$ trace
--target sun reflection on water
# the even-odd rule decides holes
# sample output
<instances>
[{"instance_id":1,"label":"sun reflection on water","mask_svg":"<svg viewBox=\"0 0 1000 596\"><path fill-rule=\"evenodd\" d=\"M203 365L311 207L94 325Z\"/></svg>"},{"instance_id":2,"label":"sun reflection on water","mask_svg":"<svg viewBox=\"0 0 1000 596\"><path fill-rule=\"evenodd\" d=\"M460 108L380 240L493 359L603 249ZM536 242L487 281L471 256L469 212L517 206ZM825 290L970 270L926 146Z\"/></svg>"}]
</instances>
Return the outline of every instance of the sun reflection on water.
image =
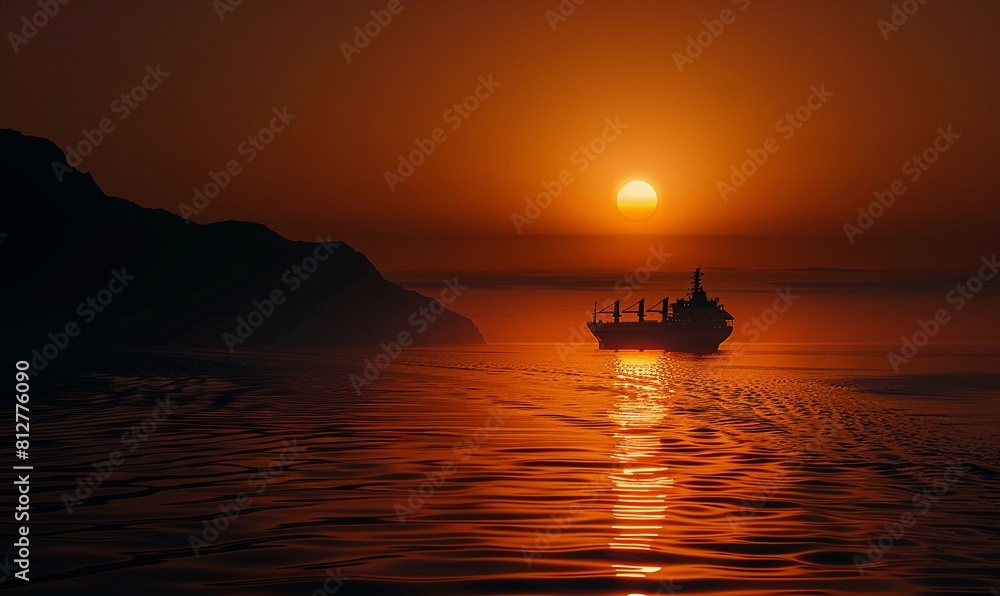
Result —
<instances>
[{"instance_id":1,"label":"sun reflection on water","mask_svg":"<svg viewBox=\"0 0 1000 596\"><path fill-rule=\"evenodd\" d=\"M663 528L667 507L666 496L674 481L667 473L667 467L660 464L660 436L658 431L667 413L665 398L669 392L669 362L662 362L669 356L658 356L639 353L615 355L615 387L620 391L608 416L620 427L615 434L616 452L610 456L618 463L615 473L609 474L617 500L613 510L615 537L609 545L612 550L635 553L627 562L612 565L617 576L641 578L661 570L660 566L642 564L640 551L651 551Z\"/></svg>"}]
</instances>

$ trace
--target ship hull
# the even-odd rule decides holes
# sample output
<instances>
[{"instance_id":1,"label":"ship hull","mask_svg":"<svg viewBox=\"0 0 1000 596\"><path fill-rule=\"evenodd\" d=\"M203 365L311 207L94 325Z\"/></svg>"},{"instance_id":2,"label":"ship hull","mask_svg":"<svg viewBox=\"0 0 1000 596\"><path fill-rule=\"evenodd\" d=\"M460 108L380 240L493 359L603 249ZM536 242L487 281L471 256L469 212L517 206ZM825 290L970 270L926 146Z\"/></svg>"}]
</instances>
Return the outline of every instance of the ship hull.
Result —
<instances>
[{"instance_id":1,"label":"ship hull","mask_svg":"<svg viewBox=\"0 0 1000 596\"><path fill-rule=\"evenodd\" d=\"M601 350L658 350L697 353L711 353L717 351L721 343L732 334L734 328L723 321L710 323L706 322L639 322L617 323L589 322L587 326L597 339Z\"/></svg>"}]
</instances>

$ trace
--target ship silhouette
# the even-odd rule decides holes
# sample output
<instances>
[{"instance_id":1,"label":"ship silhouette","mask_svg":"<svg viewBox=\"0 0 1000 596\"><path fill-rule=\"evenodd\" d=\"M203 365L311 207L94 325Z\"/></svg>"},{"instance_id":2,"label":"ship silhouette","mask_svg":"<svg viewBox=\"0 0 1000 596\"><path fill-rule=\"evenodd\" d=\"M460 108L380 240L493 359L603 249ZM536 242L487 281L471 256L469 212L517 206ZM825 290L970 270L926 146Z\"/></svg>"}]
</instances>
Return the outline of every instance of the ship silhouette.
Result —
<instances>
[{"instance_id":1,"label":"ship silhouette","mask_svg":"<svg viewBox=\"0 0 1000 596\"><path fill-rule=\"evenodd\" d=\"M645 298L622 310L618 301L599 311L595 302L593 320L586 324L597 339L601 350L658 350L700 353L709 353L717 351L720 344L733 333L735 318L719 302L719 298L709 299L701 283L702 274L700 266L694 270L690 291L686 298L680 298L671 303L665 298L650 308L645 309ZM621 321L622 314L637 314L637 321ZM659 321L647 321L647 313L659 313ZM610 322L602 319L609 315L613 318Z\"/></svg>"}]
</instances>

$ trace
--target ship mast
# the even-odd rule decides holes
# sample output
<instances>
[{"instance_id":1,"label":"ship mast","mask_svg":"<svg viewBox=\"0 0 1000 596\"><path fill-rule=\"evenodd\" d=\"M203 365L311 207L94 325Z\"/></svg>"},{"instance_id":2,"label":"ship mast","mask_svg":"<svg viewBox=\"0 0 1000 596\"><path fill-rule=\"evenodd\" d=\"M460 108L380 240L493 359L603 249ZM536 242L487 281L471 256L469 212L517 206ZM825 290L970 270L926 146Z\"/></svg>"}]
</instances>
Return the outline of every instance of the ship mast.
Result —
<instances>
[{"instance_id":1,"label":"ship mast","mask_svg":"<svg viewBox=\"0 0 1000 596\"><path fill-rule=\"evenodd\" d=\"M691 292L692 296L699 293L703 293L704 291L701 284L701 280L702 274L699 266L695 270L692 277L692 287Z\"/></svg>"}]
</instances>

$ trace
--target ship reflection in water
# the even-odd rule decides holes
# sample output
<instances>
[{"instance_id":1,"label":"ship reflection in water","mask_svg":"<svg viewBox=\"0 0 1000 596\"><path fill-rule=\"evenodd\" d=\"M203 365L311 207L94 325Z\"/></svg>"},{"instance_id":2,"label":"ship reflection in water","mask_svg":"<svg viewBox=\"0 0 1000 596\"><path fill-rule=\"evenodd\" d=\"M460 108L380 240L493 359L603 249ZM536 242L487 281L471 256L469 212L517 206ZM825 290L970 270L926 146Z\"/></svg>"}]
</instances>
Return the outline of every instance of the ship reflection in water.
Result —
<instances>
[{"instance_id":1,"label":"ship reflection in water","mask_svg":"<svg viewBox=\"0 0 1000 596\"><path fill-rule=\"evenodd\" d=\"M616 451L611 457L617 461L616 471L610 475L617 501L613 509L613 530L615 537L609 544L614 551L621 551L627 562L611 564L618 577L644 578L661 570L661 566L642 564L642 551L653 551L664 529L667 507L667 496L674 483L662 461L659 433L668 410L664 391L669 385L669 379L662 376L670 368L662 365L657 356L642 354L622 354L615 357L615 387L620 391L608 416L620 427L614 435Z\"/></svg>"}]
</instances>

